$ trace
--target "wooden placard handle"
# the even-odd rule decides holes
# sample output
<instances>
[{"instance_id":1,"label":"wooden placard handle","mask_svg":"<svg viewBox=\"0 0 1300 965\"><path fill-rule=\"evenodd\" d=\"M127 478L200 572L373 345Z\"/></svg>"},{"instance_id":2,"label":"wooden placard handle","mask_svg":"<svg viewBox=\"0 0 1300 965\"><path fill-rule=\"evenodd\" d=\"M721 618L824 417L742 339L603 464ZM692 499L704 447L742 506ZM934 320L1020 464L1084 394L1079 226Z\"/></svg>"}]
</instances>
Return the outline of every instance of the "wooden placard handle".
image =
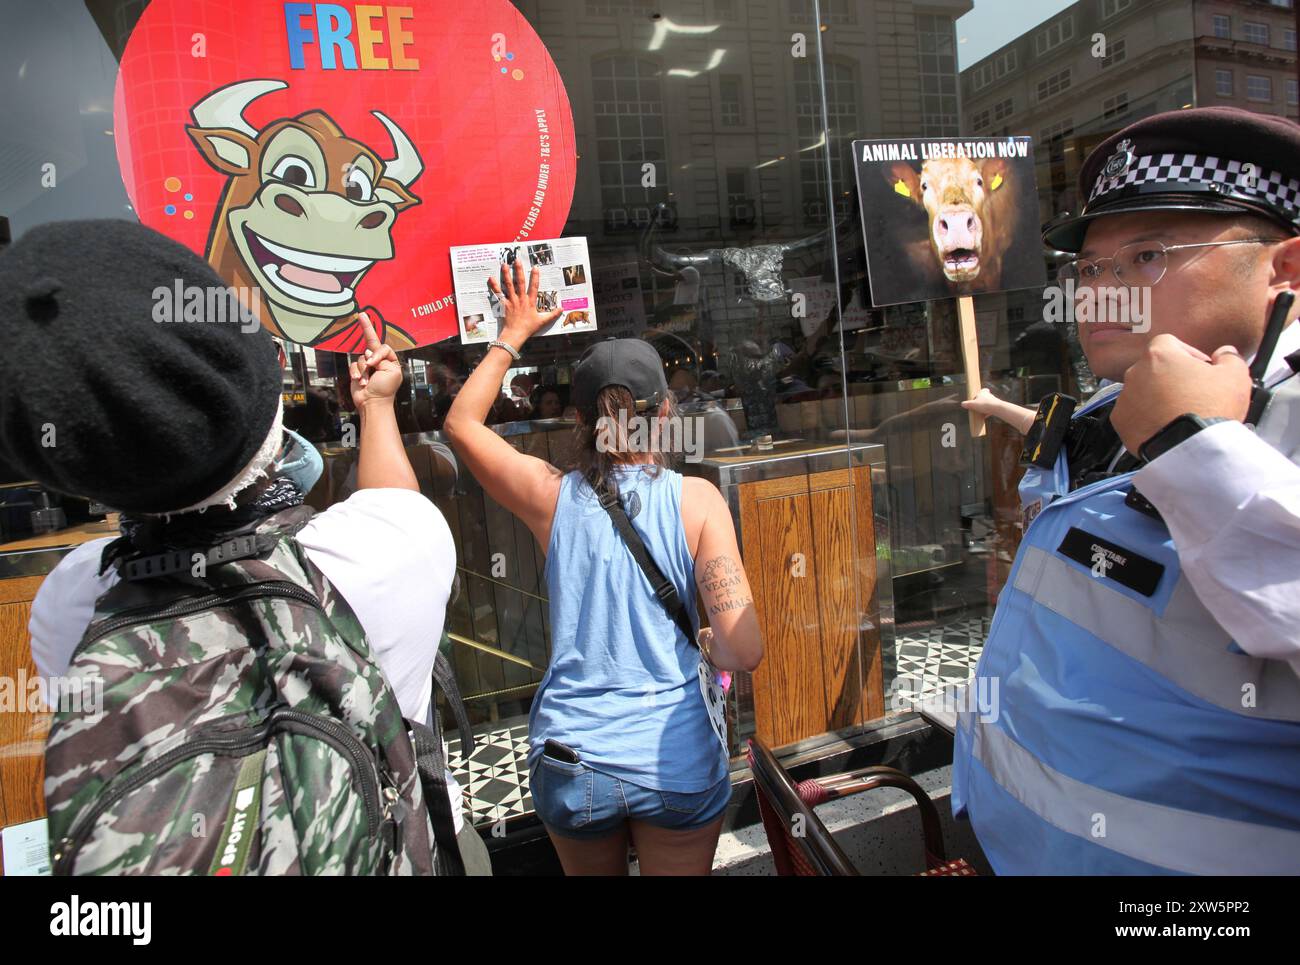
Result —
<instances>
[{"instance_id":1,"label":"wooden placard handle","mask_svg":"<svg viewBox=\"0 0 1300 965\"><path fill-rule=\"evenodd\" d=\"M977 333L972 296L958 297L959 332L967 389L967 400L974 399L981 389L981 382ZM982 437L986 434L985 417L974 411L968 411L972 437Z\"/></svg>"}]
</instances>

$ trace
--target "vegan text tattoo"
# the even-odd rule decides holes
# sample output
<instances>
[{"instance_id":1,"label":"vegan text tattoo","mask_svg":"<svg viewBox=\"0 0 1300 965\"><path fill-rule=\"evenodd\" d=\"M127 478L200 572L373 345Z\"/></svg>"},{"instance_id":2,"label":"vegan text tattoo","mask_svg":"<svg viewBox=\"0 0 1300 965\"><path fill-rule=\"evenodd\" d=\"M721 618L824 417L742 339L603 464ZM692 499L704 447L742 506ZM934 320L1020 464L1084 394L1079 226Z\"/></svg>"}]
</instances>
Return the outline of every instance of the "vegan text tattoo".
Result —
<instances>
[{"instance_id":1,"label":"vegan text tattoo","mask_svg":"<svg viewBox=\"0 0 1300 965\"><path fill-rule=\"evenodd\" d=\"M723 555L705 562L702 573L701 586L714 597L714 603L707 608L710 616L746 607L753 603L752 598L742 592L743 575L736 563L730 556Z\"/></svg>"}]
</instances>

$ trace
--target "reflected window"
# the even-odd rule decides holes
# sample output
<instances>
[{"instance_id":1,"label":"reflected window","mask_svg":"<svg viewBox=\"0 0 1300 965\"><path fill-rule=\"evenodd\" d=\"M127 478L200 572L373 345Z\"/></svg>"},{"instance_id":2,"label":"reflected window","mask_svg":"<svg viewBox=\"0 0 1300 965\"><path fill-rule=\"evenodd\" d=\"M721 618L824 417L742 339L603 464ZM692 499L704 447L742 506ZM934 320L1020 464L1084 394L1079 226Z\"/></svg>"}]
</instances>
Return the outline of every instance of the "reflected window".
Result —
<instances>
[{"instance_id":1,"label":"reflected window","mask_svg":"<svg viewBox=\"0 0 1300 965\"><path fill-rule=\"evenodd\" d=\"M731 227L753 227L757 221L757 208L752 193L749 172L747 168L728 168L726 175L727 205Z\"/></svg>"},{"instance_id":2,"label":"reflected window","mask_svg":"<svg viewBox=\"0 0 1300 965\"><path fill-rule=\"evenodd\" d=\"M720 21L733 21L737 19L737 0L713 0L712 9L714 18Z\"/></svg>"},{"instance_id":3,"label":"reflected window","mask_svg":"<svg viewBox=\"0 0 1300 965\"><path fill-rule=\"evenodd\" d=\"M1066 118L1040 130L1040 140L1044 142L1057 141L1070 137L1073 133L1073 122L1071 118Z\"/></svg>"},{"instance_id":4,"label":"reflected window","mask_svg":"<svg viewBox=\"0 0 1300 965\"><path fill-rule=\"evenodd\" d=\"M1038 32L1035 36L1035 52L1040 58L1073 38L1075 30L1073 15L1051 24L1046 28Z\"/></svg>"},{"instance_id":5,"label":"reflected window","mask_svg":"<svg viewBox=\"0 0 1300 965\"><path fill-rule=\"evenodd\" d=\"M1212 26L1213 34L1216 38L1227 39L1231 38L1231 18L1226 15L1214 15L1212 18Z\"/></svg>"},{"instance_id":6,"label":"reflected window","mask_svg":"<svg viewBox=\"0 0 1300 965\"><path fill-rule=\"evenodd\" d=\"M1233 96L1233 71L1230 69L1215 69L1215 91L1218 96L1229 97Z\"/></svg>"},{"instance_id":7,"label":"reflected window","mask_svg":"<svg viewBox=\"0 0 1300 965\"><path fill-rule=\"evenodd\" d=\"M1106 55L1101 60L1101 68L1105 69L1123 61L1126 59L1126 44L1125 39L1121 38L1116 40L1108 42L1106 46Z\"/></svg>"},{"instance_id":8,"label":"reflected window","mask_svg":"<svg viewBox=\"0 0 1300 965\"><path fill-rule=\"evenodd\" d=\"M720 121L723 126L740 126L743 122L741 83L740 77L733 75L721 75L719 79L719 105Z\"/></svg>"},{"instance_id":9,"label":"reflected window","mask_svg":"<svg viewBox=\"0 0 1300 965\"><path fill-rule=\"evenodd\" d=\"M856 2L852 0L821 0L822 23L833 25L851 25L856 23ZM792 22L799 23L815 23L815 7L814 0L789 0L789 15Z\"/></svg>"},{"instance_id":10,"label":"reflected window","mask_svg":"<svg viewBox=\"0 0 1300 965\"><path fill-rule=\"evenodd\" d=\"M826 184L825 139L822 124L822 108L816 63L800 62L795 69L795 94L801 197L804 222L811 226L825 224L827 219L826 199L830 192ZM839 138L859 129L856 68L848 63L828 62L826 66L826 106L831 131ZM834 184L850 183L854 176L844 153L836 151L831 154L831 171ZM841 194L836 200L836 218L847 218L851 197Z\"/></svg>"},{"instance_id":11,"label":"reflected window","mask_svg":"<svg viewBox=\"0 0 1300 965\"><path fill-rule=\"evenodd\" d=\"M1273 97L1272 77L1259 75L1247 75L1247 99L1254 101L1272 102Z\"/></svg>"},{"instance_id":12,"label":"reflected window","mask_svg":"<svg viewBox=\"0 0 1300 965\"><path fill-rule=\"evenodd\" d=\"M650 10L652 6L651 0L586 0L586 15L596 17L611 17L628 16L643 13Z\"/></svg>"},{"instance_id":13,"label":"reflected window","mask_svg":"<svg viewBox=\"0 0 1300 965\"><path fill-rule=\"evenodd\" d=\"M656 203L667 200L666 172L662 170L666 154L663 120L662 70L653 59L626 55L611 55L598 58L592 64L593 101L603 216L607 233L628 230L649 224L652 209ZM654 165L653 178L647 176L652 173L647 164Z\"/></svg>"},{"instance_id":14,"label":"reflected window","mask_svg":"<svg viewBox=\"0 0 1300 965\"><path fill-rule=\"evenodd\" d=\"M1268 46L1270 41L1269 26L1264 23L1246 21L1242 27L1242 39L1247 42L1264 46Z\"/></svg>"},{"instance_id":15,"label":"reflected window","mask_svg":"<svg viewBox=\"0 0 1300 965\"><path fill-rule=\"evenodd\" d=\"M1053 74L1038 83L1037 88L1037 99L1042 102L1056 95L1069 88L1071 84L1071 70L1068 68Z\"/></svg>"},{"instance_id":16,"label":"reflected window","mask_svg":"<svg viewBox=\"0 0 1300 965\"><path fill-rule=\"evenodd\" d=\"M949 136L958 133L955 46L955 24L951 18L928 14L916 14L916 21L919 58L919 84L922 100L921 134L931 136ZM997 66L1004 58L999 58L994 64L996 76L1001 77Z\"/></svg>"}]
</instances>

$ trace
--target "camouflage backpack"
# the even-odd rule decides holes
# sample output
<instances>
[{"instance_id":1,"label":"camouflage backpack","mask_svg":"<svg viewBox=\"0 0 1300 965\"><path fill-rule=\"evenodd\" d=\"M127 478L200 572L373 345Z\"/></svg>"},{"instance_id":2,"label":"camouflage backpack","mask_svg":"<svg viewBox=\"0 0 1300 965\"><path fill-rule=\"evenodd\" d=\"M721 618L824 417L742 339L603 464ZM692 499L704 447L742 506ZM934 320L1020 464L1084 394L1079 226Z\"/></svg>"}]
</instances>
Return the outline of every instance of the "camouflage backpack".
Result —
<instances>
[{"instance_id":1,"label":"camouflage backpack","mask_svg":"<svg viewBox=\"0 0 1300 965\"><path fill-rule=\"evenodd\" d=\"M363 630L350 607L309 560L293 536L312 514L299 506L272 516L222 544L120 561L121 581L99 599L92 623L76 650L67 677L97 682L87 689L103 693L102 706L56 712L47 744L45 789L54 874L463 874L444 774L440 733L404 719L394 694L371 656ZM435 672L472 751L469 726L444 657Z\"/></svg>"}]
</instances>

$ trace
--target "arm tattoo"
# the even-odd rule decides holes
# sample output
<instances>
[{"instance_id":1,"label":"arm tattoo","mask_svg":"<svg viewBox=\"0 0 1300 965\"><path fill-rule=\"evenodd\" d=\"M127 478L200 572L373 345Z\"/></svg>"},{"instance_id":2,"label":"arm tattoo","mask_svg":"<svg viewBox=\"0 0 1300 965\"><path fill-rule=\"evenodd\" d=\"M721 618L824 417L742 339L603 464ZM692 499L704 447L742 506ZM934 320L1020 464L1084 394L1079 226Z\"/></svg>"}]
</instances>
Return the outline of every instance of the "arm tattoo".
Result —
<instances>
[{"instance_id":1,"label":"arm tattoo","mask_svg":"<svg viewBox=\"0 0 1300 965\"><path fill-rule=\"evenodd\" d=\"M729 555L721 555L704 563L700 581L703 589L712 595L715 601L708 609L710 616L720 613L743 608L753 602L751 597L741 594L739 590L743 577L740 569Z\"/></svg>"}]
</instances>

